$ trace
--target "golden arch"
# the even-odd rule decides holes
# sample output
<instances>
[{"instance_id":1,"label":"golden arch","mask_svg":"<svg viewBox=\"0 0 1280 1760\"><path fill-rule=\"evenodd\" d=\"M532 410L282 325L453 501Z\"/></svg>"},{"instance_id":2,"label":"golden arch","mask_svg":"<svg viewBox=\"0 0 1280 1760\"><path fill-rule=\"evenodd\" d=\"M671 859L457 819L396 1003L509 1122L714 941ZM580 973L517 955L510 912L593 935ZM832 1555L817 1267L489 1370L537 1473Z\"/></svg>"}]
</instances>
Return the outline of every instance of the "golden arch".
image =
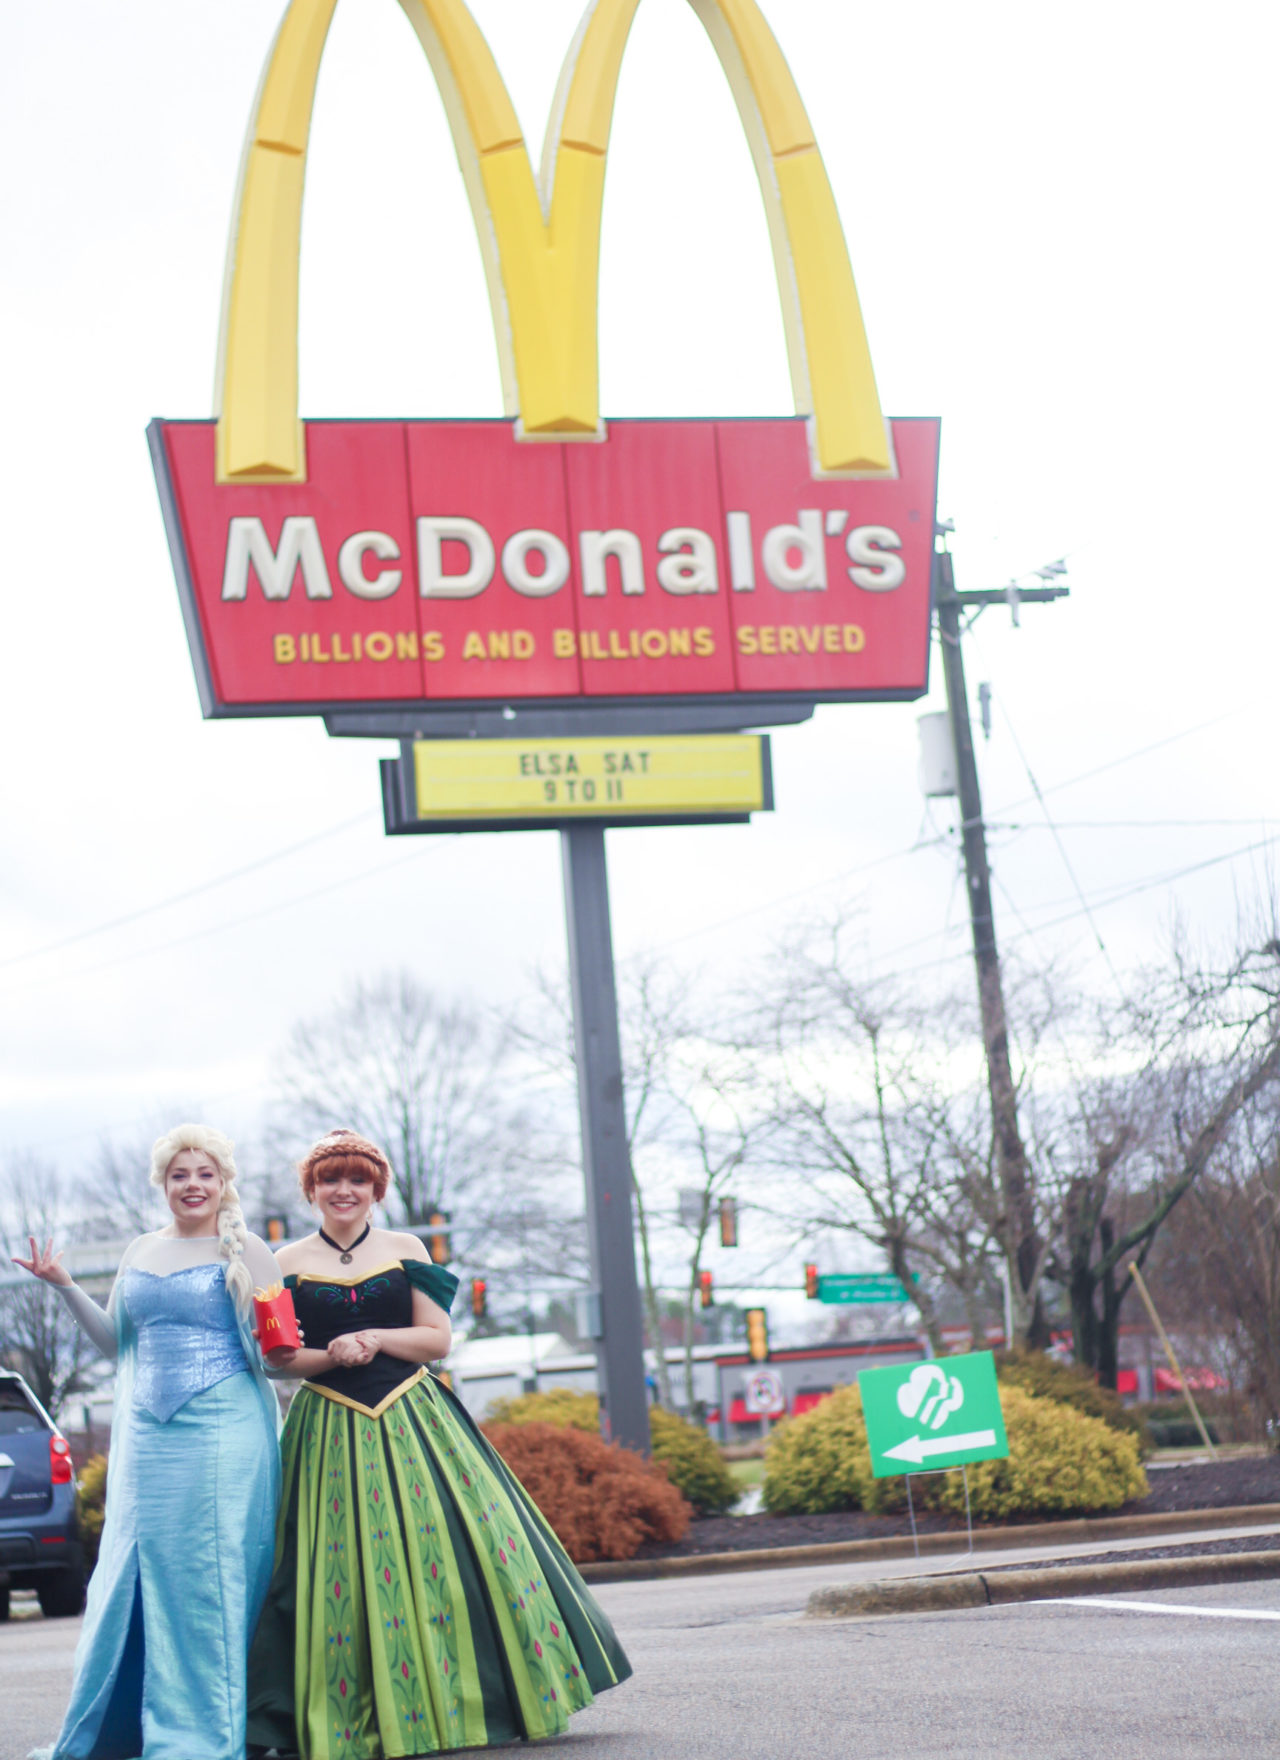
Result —
<instances>
[{"instance_id":1,"label":"golden arch","mask_svg":"<svg viewBox=\"0 0 1280 1760\"><path fill-rule=\"evenodd\" d=\"M429 59L443 99L471 203L489 287L507 411L531 436L582 435L599 431L597 315L600 229L606 158L621 62L639 0L590 0L562 69L537 180L502 76L464 0L399 0ZM814 464L825 474L877 474L892 471L892 459L850 262L826 170L790 70L755 0L690 0L720 57L748 137L766 208L783 311L797 414L812 416ZM264 69L243 157L228 258L217 369L219 482L305 481L305 445L298 417L298 281L302 199L310 122L321 57L337 0L290 0Z\"/></svg>"}]
</instances>

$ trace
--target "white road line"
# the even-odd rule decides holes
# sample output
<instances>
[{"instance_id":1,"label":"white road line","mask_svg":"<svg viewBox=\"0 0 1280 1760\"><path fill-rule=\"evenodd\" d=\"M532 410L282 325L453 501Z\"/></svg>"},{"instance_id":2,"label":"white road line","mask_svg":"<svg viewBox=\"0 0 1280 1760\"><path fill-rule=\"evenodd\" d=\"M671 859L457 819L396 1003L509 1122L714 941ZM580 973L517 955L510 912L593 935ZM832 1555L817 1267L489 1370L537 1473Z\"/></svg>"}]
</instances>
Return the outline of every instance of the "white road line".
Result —
<instances>
[{"instance_id":1,"label":"white road line","mask_svg":"<svg viewBox=\"0 0 1280 1760\"><path fill-rule=\"evenodd\" d=\"M1184 1606L1175 1604L1086 1597L1042 1598L1029 1605L1073 1604L1102 1610L1111 1609L1183 1616L1252 1620L1280 1621L1280 1611L1271 1610Z\"/></svg>"}]
</instances>

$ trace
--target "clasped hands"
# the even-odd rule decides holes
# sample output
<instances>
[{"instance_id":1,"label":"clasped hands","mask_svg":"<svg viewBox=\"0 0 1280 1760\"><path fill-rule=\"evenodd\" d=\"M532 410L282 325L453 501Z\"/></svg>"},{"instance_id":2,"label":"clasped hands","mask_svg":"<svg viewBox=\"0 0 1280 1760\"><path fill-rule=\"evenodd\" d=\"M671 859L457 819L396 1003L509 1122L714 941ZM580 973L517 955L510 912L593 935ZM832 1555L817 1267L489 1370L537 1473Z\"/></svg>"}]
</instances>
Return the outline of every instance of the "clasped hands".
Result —
<instances>
[{"instance_id":1,"label":"clasped hands","mask_svg":"<svg viewBox=\"0 0 1280 1760\"><path fill-rule=\"evenodd\" d=\"M380 1348L379 1336L376 1331L369 1330L341 1335L330 1342L325 1352L334 1366L358 1366L369 1363L377 1354ZM265 1352L266 1361L275 1371L287 1370L298 1353L294 1348L278 1347ZM253 1332L254 1338L260 1338L256 1327Z\"/></svg>"},{"instance_id":2,"label":"clasped hands","mask_svg":"<svg viewBox=\"0 0 1280 1760\"><path fill-rule=\"evenodd\" d=\"M378 1335L373 1329L359 1332L341 1335L331 1341L327 1348L327 1353L336 1364L342 1366L356 1366L366 1364L376 1356L380 1347Z\"/></svg>"}]
</instances>

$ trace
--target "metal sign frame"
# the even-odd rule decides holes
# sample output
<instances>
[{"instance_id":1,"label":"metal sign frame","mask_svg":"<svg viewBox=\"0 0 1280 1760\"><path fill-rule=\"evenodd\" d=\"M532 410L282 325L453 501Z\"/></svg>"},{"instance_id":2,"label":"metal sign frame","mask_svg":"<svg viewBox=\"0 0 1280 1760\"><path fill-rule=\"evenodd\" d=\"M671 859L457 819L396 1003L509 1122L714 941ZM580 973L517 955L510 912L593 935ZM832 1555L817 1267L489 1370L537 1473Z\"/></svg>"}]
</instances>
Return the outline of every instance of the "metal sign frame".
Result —
<instances>
[{"instance_id":1,"label":"metal sign frame","mask_svg":"<svg viewBox=\"0 0 1280 1760\"><path fill-rule=\"evenodd\" d=\"M707 812L620 815L603 812L555 816L434 819L424 820L418 817L417 784L412 741L403 740L399 758L379 760L385 832L388 836L450 834L472 832L565 830L578 823L609 829L640 827L750 823L752 812L713 813ZM770 736L760 734L763 804L755 811L774 811Z\"/></svg>"}]
</instances>

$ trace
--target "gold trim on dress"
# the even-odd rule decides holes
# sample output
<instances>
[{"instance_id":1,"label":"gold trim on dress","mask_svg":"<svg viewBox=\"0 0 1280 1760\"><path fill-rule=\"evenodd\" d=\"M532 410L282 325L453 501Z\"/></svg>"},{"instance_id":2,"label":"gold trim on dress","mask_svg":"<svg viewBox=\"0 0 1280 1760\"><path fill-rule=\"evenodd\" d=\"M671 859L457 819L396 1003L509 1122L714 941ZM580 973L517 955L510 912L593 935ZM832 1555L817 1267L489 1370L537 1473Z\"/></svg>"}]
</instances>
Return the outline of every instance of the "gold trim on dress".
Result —
<instances>
[{"instance_id":1,"label":"gold trim on dress","mask_svg":"<svg viewBox=\"0 0 1280 1760\"><path fill-rule=\"evenodd\" d=\"M379 1265L363 1273L358 1277L344 1277L330 1274L308 1273L292 1273L298 1283L306 1281L352 1287L382 1273L403 1269L403 1262L399 1260Z\"/></svg>"},{"instance_id":2,"label":"gold trim on dress","mask_svg":"<svg viewBox=\"0 0 1280 1760\"><path fill-rule=\"evenodd\" d=\"M428 1372L424 1364L415 1373L399 1384L375 1407L370 1407L350 1397L308 1380L303 1381L302 1386L334 1402L352 1409L369 1418L378 1419L401 1397L413 1386L426 1378Z\"/></svg>"}]
</instances>

